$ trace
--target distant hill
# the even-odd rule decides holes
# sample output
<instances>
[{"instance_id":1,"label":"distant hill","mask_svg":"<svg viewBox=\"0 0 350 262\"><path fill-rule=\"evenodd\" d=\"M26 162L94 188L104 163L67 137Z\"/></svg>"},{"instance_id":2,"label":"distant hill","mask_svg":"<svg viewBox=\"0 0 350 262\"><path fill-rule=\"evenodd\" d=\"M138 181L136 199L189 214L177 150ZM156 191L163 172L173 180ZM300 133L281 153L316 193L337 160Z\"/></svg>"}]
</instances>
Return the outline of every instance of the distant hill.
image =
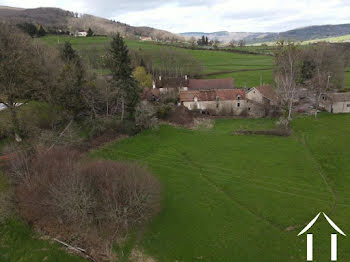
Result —
<instances>
[{"instance_id":1,"label":"distant hill","mask_svg":"<svg viewBox=\"0 0 350 262\"><path fill-rule=\"evenodd\" d=\"M193 37L198 38L204 35L205 36L212 40L217 39L223 42L227 43L232 40L238 41L239 40L245 40L245 42L249 44L270 42L274 42L281 39L288 39L298 41L308 41L318 39L325 39L333 37L337 37L346 35L350 35L350 24L343 24L341 25L328 25L312 26L300 28L295 29L284 32L277 33L265 32L261 33L251 32L231 32L223 31L210 33L196 32L192 32L182 33L181 35L185 37Z\"/></svg>"},{"instance_id":2,"label":"distant hill","mask_svg":"<svg viewBox=\"0 0 350 262\"><path fill-rule=\"evenodd\" d=\"M2 20L17 24L18 23L29 22L37 25L41 25L47 28L73 32L78 31L87 31L90 26L96 34L105 35L110 35L118 32L125 36L133 38L144 37L151 37L154 39L168 40L175 39L181 39L182 37L178 35L162 30L155 29L150 27L134 27L126 24L87 14L82 15L69 11L56 8L42 8L28 9L16 8L4 6L0 6L0 21Z\"/></svg>"}]
</instances>

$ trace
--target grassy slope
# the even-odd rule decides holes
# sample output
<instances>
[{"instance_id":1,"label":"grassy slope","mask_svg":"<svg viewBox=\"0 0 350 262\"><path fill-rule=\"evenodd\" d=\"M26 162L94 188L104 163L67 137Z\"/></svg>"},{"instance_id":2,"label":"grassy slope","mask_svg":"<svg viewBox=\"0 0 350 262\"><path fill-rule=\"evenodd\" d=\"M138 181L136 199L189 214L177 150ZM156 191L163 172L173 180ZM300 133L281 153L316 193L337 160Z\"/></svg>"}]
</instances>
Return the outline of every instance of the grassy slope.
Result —
<instances>
[{"instance_id":1,"label":"grassy slope","mask_svg":"<svg viewBox=\"0 0 350 262\"><path fill-rule=\"evenodd\" d=\"M7 262L19 261L24 262L54 261L61 262L69 261L71 262L86 261L86 260L69 254L55 243L50 243L50 242L38 239L36 234L34 234L28 226L16 218L12 218L4 223L0 224L0 261ZM8 189L9 185L3 174L0 173L0 193L4 190Z\"/></svg>"},{"instance_id":2,"label":"grassy slope","mask_svg":"<svg viewBox=\"0 0 350 262\"><path fill-rule=\"evenodd\" d=\"M236 86L241 87L245 86L250 87L256 86L260 84L260 80L262 75L262 82L270 84L273 83L273 57L262 55L254 55L234 53L218 51L198 50L181 49L197 58L203 64L204 68L203 74L209 74L216 73L216 74L203 77L208 78L224 78L231 77L235 78ZM58 45L64 43L64 41L70 41L73 47L79 50L84 51L85 48L95 47L98 52L103 55L110 39L112 38L106 37L81 38L62 36L47 36L39 39L50 45ZM130 40L126 40L127 45L131 49L149 50L174 49L175 47L164 46L156 44L153 42L146 42ZM274 47L258 46L248 46L246 47L237 47L234 49L271 54ZM345 87L350 88L350 72L347 72L347 76L345 80ZM110 72L106 69L96 70L102 74L107 74ZM247 72L231 72L238 70L250 70Z\"/></svg>"},{"instance_id":3,"label":"grassy slope","mask_svg":"<svg viewBox=\"0 0 350 262\"><path fill-rule=\"evenodd\" d=\"M344 87L350 89L350 68L348 68L350 67L346 68L345 77L345 82Z\"/></svg>"},{"instance_id":4,"label":"grassy slope","mask_svg":"<svg viewBox=\"0 0 350 262\"><path fill-rule=\"evenodd\" d=\"M296 136L287 138L256 136L231 136L230 131L235 128L268 128L273 126L273 120L218 120L214 129L210 131L191 131L165 126L154 132L147 131L133 138L122 140L94 153L94 157L134 160L145 164L159 177L164 187L164 195L163 210L150 226L143 239L142 245L146 251L161 261L260 261L305 261L305 237L296 238L299 230L320 211L328 213L346 232L350 232L350 227L347 222L350 215L349 194L345 191L350 189L349 179L345 177L350 169L346 156L350 155L349 142L350 116L334 116L324 115L320 120L300 119L295 121L294 127L299 137L310 137L307 148ZM312 230L318 237L315 241L315 254L317 261L329 261L329 226L322 220ZM350 259L350 254L345 247L347 240L341 239L339 255L346 261ZM334 210L334 197L331 191L336 186L340 188L337 194L337 206ZM331 182L331 188L323 179L324 172ZM326 128L334 123L335 129ZM323 163L321 173L318 163ZM294 227L292 231L287 231L287 227ZM330 153L335 155L327 160Z\"/></svg>"},{"instance_id":5,"label":"grassy slope","mask_svg":"<svg viewBox=\"0 0 350 262\"><path fill-rule=\"evenodd\" d=\"M237 77L236 85L243 86L245 82L249 86L254 86L260 82L260 71L256 71L254 70L272 68L272 57L261 55L250 55L217 51L199 50L195 50L181 49L185 52L189 53L199 60L203 64L204 68L203 74L206 74L218 72L223 72L246 69L254 71L249 72L249 79L248 81L246 72L239 72L232 74L226 75L218 74L209 78ZM57 45L66 41L70 41L73 47L79 50L83 50L85 48L94 46L102 55L110 38L104 37L80 38L61 36L58 38L55 36L48 36L40 39L45 42L51 45ZM126 43L130 49L153 50L159 50L163 49L174 48L155 44L151 42L146 42L127 40ZM271 76L266 77L266 82L270 82ZM270 75L272 71L266 71ZM105 73L107 72L102 70L101 72Z\"/></svg>"}]
</instances>

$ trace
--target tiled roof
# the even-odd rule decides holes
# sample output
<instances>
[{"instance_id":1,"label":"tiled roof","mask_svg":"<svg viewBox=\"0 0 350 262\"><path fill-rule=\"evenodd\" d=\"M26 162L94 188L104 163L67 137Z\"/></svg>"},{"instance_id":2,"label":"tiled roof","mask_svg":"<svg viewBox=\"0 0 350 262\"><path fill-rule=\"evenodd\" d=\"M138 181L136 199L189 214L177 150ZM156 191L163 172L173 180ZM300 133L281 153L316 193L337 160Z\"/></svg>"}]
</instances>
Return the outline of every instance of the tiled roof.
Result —
<instances>
[{"instance_id":1,"label":"tiled roof","mask_svg":"<svg viewBox=\"0 0 350 262\"><path fill-rule=\"evenodd\" d=\"M345 102L350 101L350 92L346 92L348 93L329 93L327 94L330 99L334 102Z\"/></svg>"},{"instance_id":2,"label":"tiled roof","mask_svg":"<svg viewBox=\"0 0 350 262\"><path fill-rule=\"evenodd\" d=\"M181 91L180 94L180 101L185 102L189 102L194 101L194 98L197 97L198 101L216 101L217 96L220 101L234 100L238 100L239 95L240 99L244 100L245 98L245 91L242 89L230 89L228 90L205 90L197 91L199 90L191 91Z\"/></svg>"},{"instance_id":3,"label":"tiled roof","mask_svg":"<svg viewBox=\"0 0 350 262\"><path fill-rule=\"evenodd\" d=\"M188 80L187 80L183 78L165 78L161 80L156 80L156 87L159 88L174 88L187 87L188 85Z\"/></svg>"},{"instance_id":4,"label":"tiled roof","mask_svg":"<svg viewBox=\"0 0 350 262\"><path fill-rule=\"evenodd\" d=\"M234 82L233 78L229 78L225 79L190 79L189 82L188 86L189 90L208 90L227 89L234 89Z\"/></svg>"}]
</instances>

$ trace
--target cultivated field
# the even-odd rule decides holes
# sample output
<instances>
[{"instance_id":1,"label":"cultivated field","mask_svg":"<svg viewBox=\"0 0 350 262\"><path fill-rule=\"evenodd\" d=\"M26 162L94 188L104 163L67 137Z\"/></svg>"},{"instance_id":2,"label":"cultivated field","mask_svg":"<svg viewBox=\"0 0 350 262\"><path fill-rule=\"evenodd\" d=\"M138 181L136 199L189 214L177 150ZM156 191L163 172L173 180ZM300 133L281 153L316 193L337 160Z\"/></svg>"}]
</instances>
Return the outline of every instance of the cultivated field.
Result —
<instances>
[{"instance_id":1,"label":"cultivated field","mask_svg":"<svg viewBox=\"0 0 350 262\"><path fill-rule=\"evenodd\" d=\"M217 120L214 129L187 130L163 125L158 131L146 131L132 138L125 139L92 153L91 157L134 161L145 165L157 175L163 185L164 198L162 211L145 232L139 243L139 248L159 261L245 261L259 262L282 261L286 262L299 261L306 261L306 236L297 237L298 232L319 212L326 212L346 233L350 233L350 165L348 159L350 152L350 116L322 114L318 120L307 117L300 117L293 122L293 136L288 138L260 136L230 136L232 129L266 129L274 127L274 119L245 120ZM330 237L331 229L323 218L312 229L315 240L315 261L330 261ZM339 258L343 261L350 261L349 238L339 237Z\"/></svg>"}]
</instances>

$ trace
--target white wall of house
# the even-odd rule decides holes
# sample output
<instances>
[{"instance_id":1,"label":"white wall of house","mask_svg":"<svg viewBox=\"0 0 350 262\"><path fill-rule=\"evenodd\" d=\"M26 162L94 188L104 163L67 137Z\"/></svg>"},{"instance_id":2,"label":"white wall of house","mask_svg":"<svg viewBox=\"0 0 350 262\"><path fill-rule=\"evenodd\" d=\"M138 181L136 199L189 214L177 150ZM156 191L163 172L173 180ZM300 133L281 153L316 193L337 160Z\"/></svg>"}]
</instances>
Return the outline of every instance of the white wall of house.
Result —
<instances>
[{"instance_id":1,"label":"white wall of house","mask_svg":"<svg viewBox=\"0 0 350 262\"><path fill-rule=\"evenodd\" d=\"M350 101L345 101L347 102L335 102L331 105L330 112L337 113L350 113Z\"/></svg>"},{"instance_id":2,"label":"white wall of house","mask_svg":"<svg viewBox=\"0 0 350 262\"><path fill-rule=\"evenodd\" d=\"M185 102L182 104L190 110L197 110L195 109L215 112L216 114L239 115L244 111L247 109L246 102L247 104L246 100L228 100L224 101L197 101Z\"/></svg>"},{"instance_id":3,"label":"white wall of house","mask_svg":"<svg viewBox=\"0 0 350 262\"><path fill-rule=\"evenodd\" d=\"M250 100L252 100L259 103L264 103L264 98L262 94L255 88L253 88L246 94L246 98Z\"/></svg>"}]
</instances>

